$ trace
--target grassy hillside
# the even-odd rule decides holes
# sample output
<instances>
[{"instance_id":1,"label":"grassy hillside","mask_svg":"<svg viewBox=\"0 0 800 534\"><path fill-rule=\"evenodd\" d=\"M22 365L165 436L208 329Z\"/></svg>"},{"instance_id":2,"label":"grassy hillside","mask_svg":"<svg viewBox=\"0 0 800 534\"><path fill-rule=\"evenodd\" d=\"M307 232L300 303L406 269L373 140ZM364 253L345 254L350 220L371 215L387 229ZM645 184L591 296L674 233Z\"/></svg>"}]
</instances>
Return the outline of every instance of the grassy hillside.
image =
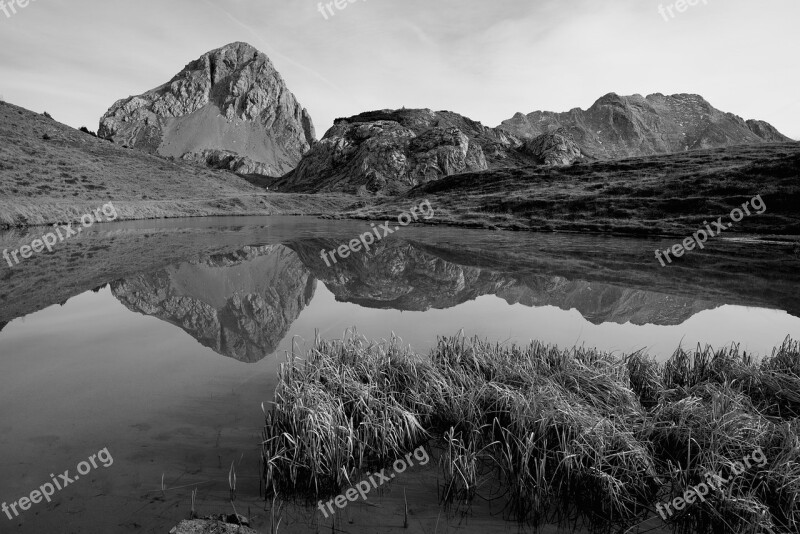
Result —
<instances>
[{"instance_id":1,"label":"grassy hillside","mask_svg":"<svg viewBox=\"0 0 800 534\"><path fill-rule=\"evenodd\" d=\"M304 214L331 213L349 204L350 200L344 195L327 195L323 197L269 193L230 172L215 171L181 161L174 161L128 149L71 128L47 117L7 103L0 102L0 197L0 227L34 225L72 220L112 200L122 219L134 219L213 215Z\"/></svg>"},{"instance_id":2,"label":"grassy hillside","mask_svg":"<svg viewBox=\"0 0 800 534\"><path fill-rule=\"evenodd\" d=\"M348 217L379 219L393 218L424 199L429 199L437 214L428 223L521 230L609 232L644 235L689 235L703 226L703 221L716 221L721 215L726 221L730 211L760 194L767 208L765 213L746 217L723 234L800 235L800 143L756 145L574 165L566 168L527 167L454 175L416 187L403 196L390 199L349 212Z\"/></svg>"}]
</instances>

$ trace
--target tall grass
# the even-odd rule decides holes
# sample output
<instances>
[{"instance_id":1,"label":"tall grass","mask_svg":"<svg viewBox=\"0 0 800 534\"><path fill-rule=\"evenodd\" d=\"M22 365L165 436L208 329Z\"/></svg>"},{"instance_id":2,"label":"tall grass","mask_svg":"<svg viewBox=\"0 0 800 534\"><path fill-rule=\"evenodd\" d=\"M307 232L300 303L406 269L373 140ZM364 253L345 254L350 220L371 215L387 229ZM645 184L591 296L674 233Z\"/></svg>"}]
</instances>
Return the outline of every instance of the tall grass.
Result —
<instances>
[{"instance_id":1,"label":"tall grass","mask_svg":"<svg viewBox=\"0 0 800 534\"><path fill-rule=\"evenodd\" d=\"M653 520L655 504L669 501L703 480L709 472L732 478L729 485L688 507L669 520L675 529L690 532L796 532L800 526L800 345L788 340L769 357L757 362L737 346L717 351L698 347L693 353L680 349L662 365L637 352L621 359L587 348L564 350L534 342L527 347L503 346L461 336L441 339L426 359L401 348L397 339L376 343L352 333L340 341L317 340L304 359L292 354L282 366L274 404L266 414L263 447L264 479L272 494L312 498L330 495L360 479L367 468L381 468L426 442L439 450L444 487L439 496L444 504L467 504L500 486L505 502L505 517L537 525L547 522L579 521L595 529L618 529ZM769 463L733 476L732 465L761 446Z\"/></svg>"}]
</instances>

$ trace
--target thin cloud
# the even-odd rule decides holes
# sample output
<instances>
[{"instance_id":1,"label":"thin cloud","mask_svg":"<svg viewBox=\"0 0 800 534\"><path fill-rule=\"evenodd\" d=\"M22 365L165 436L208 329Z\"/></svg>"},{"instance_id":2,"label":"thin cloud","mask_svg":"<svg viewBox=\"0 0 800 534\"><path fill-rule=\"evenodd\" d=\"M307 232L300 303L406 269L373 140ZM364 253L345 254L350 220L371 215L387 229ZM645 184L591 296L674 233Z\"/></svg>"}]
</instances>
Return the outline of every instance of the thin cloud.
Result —
<instances>
[{"instance_id":1,"label":"thin cloud","mask_svg":"<svg viewBox=\"0 0 800 534\"><path fill-rule=\"evenodd\" d=\"M233 22L250 33L258 42L261 49L271 58L278 57L296 67L312 75L324 83L337 92L345 92L339 86L322 75L317 71L307 66L280 52L261 37L261 34L248 25L241 21L232 14L223 8L214 4L209 0L202 0L207 5L222 12Z\"/></svg>"}]
</instances>

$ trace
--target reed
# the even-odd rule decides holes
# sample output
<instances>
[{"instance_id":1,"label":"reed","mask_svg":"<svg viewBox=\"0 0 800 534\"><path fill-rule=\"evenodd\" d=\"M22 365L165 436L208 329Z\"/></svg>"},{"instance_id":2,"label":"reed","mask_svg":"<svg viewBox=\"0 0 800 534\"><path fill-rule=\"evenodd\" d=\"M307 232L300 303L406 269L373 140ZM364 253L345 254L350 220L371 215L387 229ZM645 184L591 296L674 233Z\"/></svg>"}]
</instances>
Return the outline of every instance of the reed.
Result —
<instances>
[{"instance_id":1,"label":"reed","mask_svg":"<svg viewBox=\"0 0 800 534\"><path fill-rule=\"evenodd\" d=\"M586 348L565 350L535 342L526 347L503 346L461 336L441 339L426 359L403 348L396 338L376 343L351 332L340 341L317 340L303 358L291 353L281 368L273 405L266 410L262 449L264 482L269 494L313 500L334 495L372 469L383 468L425 442L438 448L445 486L440 495L443 504L467 504L500 486L508 518L536 525L554 522L582 523L596 529L620 529L653 518L655 504L668 501L700 482L708 471L730 477L733 463L761 447L769 463L733 477L724 492L717 492L670 518L671 527L686 532L742 532L751 528L765 532L797 532L800 520L800 345L788 339L769 356L758 362L736 345L720 350L698 347L693 352L680 349L662 365L637 352L621 358Z\"/></svg>"},{"instance_id":2,"label":"reed","mask_svg":"<svg viewBox=\"0 0 800 534\"><path fill-rule=\"evenodd\" d=\"M229 493L230 501L232 502L236 500L236 474L235 469L234 462L232 462L231 467L229 471Z\"/></svg>"},{"instance_id":3,"label":"reed","mask_svg":"<svg viewBox=\"0 0 800 534\"><path fill-rule=\"evenodd\" d=\"M197 519L196 508L197 488L196 488L192 490L191 495L191 504L190 519Z\"/></svg>"}]
</instances>

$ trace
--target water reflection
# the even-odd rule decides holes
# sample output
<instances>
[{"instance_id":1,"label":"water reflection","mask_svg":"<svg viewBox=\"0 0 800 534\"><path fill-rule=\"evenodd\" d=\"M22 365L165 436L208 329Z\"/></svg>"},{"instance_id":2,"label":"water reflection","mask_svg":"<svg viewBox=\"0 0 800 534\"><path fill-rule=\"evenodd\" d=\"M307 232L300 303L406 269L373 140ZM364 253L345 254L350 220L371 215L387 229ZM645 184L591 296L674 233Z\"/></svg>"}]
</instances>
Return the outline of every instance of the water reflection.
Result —
<instances>
[{"instance_id":1,"label":"water reflection","mask_svg":"<svg viewBox=\"0 0 800 534\"><path fill-rule=\"evenodd\" d=\"M788 334L800 339L800 271L794 251L771 245L717 241L666 270L653 260L653 249L669 247L671 240L475 231L453 228L410 228L381 242L368 254L358 253L328 268L318 253L344 244L370 226L362 221L325 221L307 218L260 217L129 222L88 229L52 254L39 254L17 269L0 268L0 455L6 458L0 492L4 496L23 496L53 472L106 445L114 454L116 465L95 482L77 486L44 514L26 516L20 534L64 531L160 531L176 523L197 484L208 492L204 508L229 506L229 467L234 460L242 463L241 507L262 505L258 476L244 476L248 464L257 470L263 403L272 398L283 353L318 335L332 339L354 325L368 338L386 338L393 332L423 355L440 336L463 331L495 341L526 343L532 338L566 347L585 345L619 353L646 348L656 357L666 358L679 344L710 343L716 347L740 340L748 351L767 352ZM39 236L40 228L24 232L0 233L0 248L15 248ZM183 487L148 509L165 473L168 486Z\"/></svg>"},{"instance_id":2,"label":"water reflection","mask_svg":"<svg viewBox=\"0 0 800 534\"><path fill-rule=\"evenodd\" d=\"M406 340L419 349L430 345L437 334L451 334L459 328L524 343L537 335L544 341L563 343L563 339L598 344L618 350L636 350L656 341L652 326L678 326L704 323L711 338L732 326L760 320L762 315L721 309L727 302L634 288L543 273L515 270L515 265L488 268L466 265L475 252L465 253L457 247L431 247L399 239L381 242L368 254L356 254L328 268L318 251L333 249L338 241L321 238L295 240L282 245L246 246L237 251L169 265L165 268L111 282L112 294L131 311L156 317L180 328L216 353L245 362L256 362L276 352L295 321L316 298L318 280L338 303L348 303L364 309L425 312L427 321L443 328L437 333L414 323L419 319L372 314L366 317L319 297L315 307L323 310L315 327L330 333L332 323L343 329L356 323L342 323L342 318L358 319L358 326L371 331L379 323L386 328L377 334L384 337L389 330L406 330ZM787 334L787 321L775 319L774 343ZM663 337L674 345L659 350L672 352L680 340L673 329ZM688 322L700 312L717 310L700 321ZM568 337L574 332L589 332L586 339ZM629 344L609 342L616 338L628 338ZM483 323L491 323L488 329L480 329L480 315ZM543 324L559 332L542 332ZM572 312L576 315L555 313L555 309Z\"/></svg>"},{"instance_id":3,"label":"water reflection","mask_svg":"<svg viewBox=\"0 0 800 534\"><path fill-rule=\"evenodd\" d=\"M198 261L184 262L150 273L138 275L113 282L111 288L114 296L130 310L153 316L183 329L202 344L220 354L246 362L255 362L274 352L294 321L314 296L316 281L294 252L280 244L258 247L245 247L237 252L213 255Z\"/></svg>"},{"instance_id":4,"label":"water reflection","mask_svg":"<svg viewBox=\"0 0 800 534\"><path fill-rule=\"evenodd\" d=\"M381 242L371 254L357 255L330 267L325 265L318 252L322 248L331 248L335 244L324 240L300 242L290 245L319 280L323 281L340 301L355 303L364 307L413 311L425 311L431 309L447 309L484 295L495 295L510 304L520 304L530 307L554 306L564 310L577 309L585 319L595 324L611 322L618 323L669 325L680 324L699 311L716 308L723 303L615 286L603 283L574 280L546 273L511 274L511 268L507 271L468 266L443 259L443 254L452 259L460 253L458 248L432 251L412 242L399 241Z\"/></svg>"}]
</instances>

